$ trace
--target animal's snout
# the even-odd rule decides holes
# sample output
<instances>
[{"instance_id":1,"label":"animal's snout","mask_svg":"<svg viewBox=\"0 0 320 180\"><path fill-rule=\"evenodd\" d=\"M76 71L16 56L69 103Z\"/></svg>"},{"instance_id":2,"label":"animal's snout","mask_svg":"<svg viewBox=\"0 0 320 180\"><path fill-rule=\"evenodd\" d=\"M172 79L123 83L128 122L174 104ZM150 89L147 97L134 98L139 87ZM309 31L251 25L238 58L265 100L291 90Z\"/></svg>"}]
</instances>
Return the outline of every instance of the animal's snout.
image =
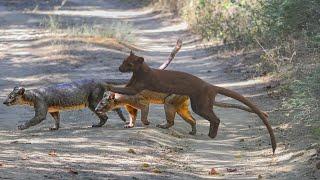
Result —
<instances>
[{"instance_id":1,"label":"animal's snout","mask_svg":"<svg viewBox=\"0 0 320 180\"><path fill-rule=\"evenodd\" d=\"M5 101L2 103L5 105L9 105L9 102Z\"/></svg>"}]
</instances>

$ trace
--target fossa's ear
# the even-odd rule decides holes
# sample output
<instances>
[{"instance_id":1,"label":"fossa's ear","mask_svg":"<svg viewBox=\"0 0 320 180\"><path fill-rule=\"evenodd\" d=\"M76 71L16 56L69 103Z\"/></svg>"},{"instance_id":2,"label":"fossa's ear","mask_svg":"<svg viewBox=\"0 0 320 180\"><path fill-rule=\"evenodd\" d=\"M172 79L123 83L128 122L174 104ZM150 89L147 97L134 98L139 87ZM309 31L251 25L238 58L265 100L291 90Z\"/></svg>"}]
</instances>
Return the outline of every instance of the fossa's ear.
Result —
<instances>
[{"instance_id":1,"label":"fossa's ear","mask_svg":"<svg viewBox=\"0 0 320 180\"><path fill-rule=\"evenodd\" d=\"M130 56L133 56L134 54L132 50L130 52Z\"/></svg>"}]
</instances>

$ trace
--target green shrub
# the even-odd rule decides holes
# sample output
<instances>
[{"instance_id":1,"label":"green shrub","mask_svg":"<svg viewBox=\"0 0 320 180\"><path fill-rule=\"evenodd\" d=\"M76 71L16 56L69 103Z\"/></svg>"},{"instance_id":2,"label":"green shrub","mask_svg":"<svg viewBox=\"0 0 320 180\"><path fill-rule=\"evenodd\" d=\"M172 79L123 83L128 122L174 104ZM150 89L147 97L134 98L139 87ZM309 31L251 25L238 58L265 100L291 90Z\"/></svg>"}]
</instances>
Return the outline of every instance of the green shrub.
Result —
<instances>
[{"instance_id":1,"label":"green shrub","mask_svg":"<svg viewBox=\"0 0 320 180\"><path fill-rule=\"evenodd\" d=\"M295 119L309 119L320 118L319 114L320 104L320 66L313 71L314 72L309 72L309 74L307 77L296 80L293 81L289 87L289 88L292 93L292 94L288 100L284 101L283 106L284 108L289 109L293 109L295 110L293 114Z\"/></svg>"},{"instance_id":2,"label":"green shrub","mask_svg":"<svg viewBox=\"0 0 320 180\"><path fill-rule=\"evenodd\" d=\"M262 7L259 15L261 20L266 28L262 35L266 38L273 40L284 40L288 37L292 37L296 38L307 37L312 39L320 36L320 20L319 22L320 17L320 0L307 0L309 1L301 0L261 0L260 3Z\"/></svg>"},{"instance_id":3,"label":"green shrub","mask_svg":"<svg viewBox=\"0 0 320 180\"><path fill-rule=\"evenodd\" d=\"M189 23L194 31L202 35L202 37L209 40L216 39L220 39L226 42L245 42L252 41L252 36L250 35L258 31L257 24L255 24L259 22L254 20L255 16L255 8L258 8L252 5L257 4L254 0L246 1L242 1L218 0L214 1L206 0L199 0L192 3L186 6L182 11L183 16Z\"/></svg>"},{"instance_id":4,"label":"green shrub","mask_svg":"<svg viewBox=\"0 0 320 180\"><path fill-rule=\"evenodd\" d=\"M225 42L236 42L248 44L256 44L255 39L258 39L271 47L275 44L284 41L288 38L297 38L306 37L316 43L320 42L320 0L314 0L233 0L190 0L186 1L178 0L158 0L159 3L168 9L168 6L176 8L184 18L190 25L193 31L202 35L203 39L214 40L219 39Z\"/></svg>"}]
</instances>

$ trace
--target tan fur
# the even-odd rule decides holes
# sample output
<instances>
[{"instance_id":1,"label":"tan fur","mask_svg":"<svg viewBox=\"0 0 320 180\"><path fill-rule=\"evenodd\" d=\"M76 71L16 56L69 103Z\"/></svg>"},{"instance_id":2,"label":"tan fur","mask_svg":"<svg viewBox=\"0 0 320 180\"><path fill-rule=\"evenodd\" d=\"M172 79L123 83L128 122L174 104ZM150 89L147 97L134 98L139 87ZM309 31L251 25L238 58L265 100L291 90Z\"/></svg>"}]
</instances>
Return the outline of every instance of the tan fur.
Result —
<instances>
[{"instance_id":1,"label":"tan fur","mask_svg":"<svg viewBox=\"0 0 320 180\"><path fill-rule=\"evenodd\" d=\"M83 109L87 107L85 104L81 104L79 105L69 106L65 107L59 106L49 106L48 108L48 112L52 112L63 111L79 110Z\"/></svg>"},{"instance_id":2,"label":"tan fur","mask_svg":"<svg viewBox=\"0 0 320 180\"><path fill-rule=\"evenodd\" d=\"M62 111L62 110L64 111L79 110L83 109L87 107L86 104L79 104L81 105L68 106L64 107L60 106L49 106L48 108L48 112L53 112ZM28 105L32 106L34 105L33 102L26 100L20 97L21 98L17 99L17 104L20 105Z\"/></svg>"},{"instance_id":3,"label":"tan fur","mask_svg":"<svg viewBox=\"0 0 320 180\"><path fill-rule=\"evenodd\" d=\"M178 113L185 121L191 125L192 130L190 134L196 134L196 121L192 116L189 110L189 99L187 96L171 95L149 91L146 90L134 96L130 96L118 94L115 94L115 99L110 99L106 96L99 102L105 102L97 105L96 111L101 111L103 110L108 111L120 107L125 106L130 115L130 120L129 124L124 127L131 128L135 126L136 119L137 113L137 109L141 109L141 121L146 125L150 124L147 118L148 116L149 107L150 103L155 104L164 104L165 111L167 123L157 125L158 127L163 128L168 128L174 125L175 114Z\"/></svg>"}]
</instances>

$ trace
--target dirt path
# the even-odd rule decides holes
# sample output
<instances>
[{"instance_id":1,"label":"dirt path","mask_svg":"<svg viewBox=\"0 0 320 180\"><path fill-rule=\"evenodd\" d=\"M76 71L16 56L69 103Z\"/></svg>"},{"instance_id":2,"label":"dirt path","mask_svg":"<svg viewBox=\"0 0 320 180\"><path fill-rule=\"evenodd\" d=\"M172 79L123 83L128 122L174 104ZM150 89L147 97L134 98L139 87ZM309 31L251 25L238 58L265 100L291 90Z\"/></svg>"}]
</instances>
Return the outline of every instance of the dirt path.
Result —
<instances>
[{"instance_id":1,"label":"dirt path","mask_svg":"<svg viewBox=\"0 0 320 180\"><path fill-rule=\"evenodd\" d=\"M6 107L0 104L0 179L67 179L71 178L82 179L202 179L210 178L221 179L256 179L260 176L269 179L292 179L311 178L306 161L310 154L314 153L313 149L303 152L292 150L279 138L277 153L272 155L267 132L261 121L254 115L235 110L215 109L223 124L216 139L210 139L207 135L210 123L196 115L198 132L196 136L189 135L190 127L177 116L175 126L169 130L157 129L155 125L165 120L163 106L152 106L149 118L151 122L150 127L143 127L139 121L135 129L124 129L122 121L111 112L106 127L92 130L91 124L98 119L86 110L62 113L62 128L55 132L48 131L48 127L52 126L51 117L38 126L21 132L16 129L17 124L32 117L34 112L29 107ZM57 82L62 82L91 77L129 77L131 74L122 74L116 69L127 53L94 44L90 44L79 41L62 41L57 43L47 38L49 33L37 27L43 17L49 14L55 14L66 20L79 21L84 19L88 22L107 24L113 21L127 21L134 24L136 40L135 46L142 50L136 53L142 55L150 65L156 67L166 58L178 37L183 38L184 44L174 63L168 68L191 73L211 83L233 89L256 101L263 110L271 110L275 103L266 97L262 88L262 81L241 81L224 73L226 65L224 60L231 57L218 53L208 53L208 49L201 48L197 37L188 32L186 24L168 14L161 14L149 8L140 8L137 4L126 1L86 1L70 0L59 10L48 9L46 5L40 5L37 11L22 12L26 9L34 9L34 4L30 1L23 1L17 4L0 1L0 97L1 103L5 96L15 85L20 84L30 88ZM220 174L213 176L208 175L209 170L214 167ZM275 124L276 117L271 114L270 123ZM227 172L227 168L236 168L237 172ZM218 99L228 102L232 101L222 97ZM128 149L133 149L136 154L128 153ZM57 154L50 155L49 151L53 151ZM276 136L281 136L276 129ZM70 168L78 173L71 173ZM219 47L209 47L214 50Z\"/></svg>"}]
</instances>

